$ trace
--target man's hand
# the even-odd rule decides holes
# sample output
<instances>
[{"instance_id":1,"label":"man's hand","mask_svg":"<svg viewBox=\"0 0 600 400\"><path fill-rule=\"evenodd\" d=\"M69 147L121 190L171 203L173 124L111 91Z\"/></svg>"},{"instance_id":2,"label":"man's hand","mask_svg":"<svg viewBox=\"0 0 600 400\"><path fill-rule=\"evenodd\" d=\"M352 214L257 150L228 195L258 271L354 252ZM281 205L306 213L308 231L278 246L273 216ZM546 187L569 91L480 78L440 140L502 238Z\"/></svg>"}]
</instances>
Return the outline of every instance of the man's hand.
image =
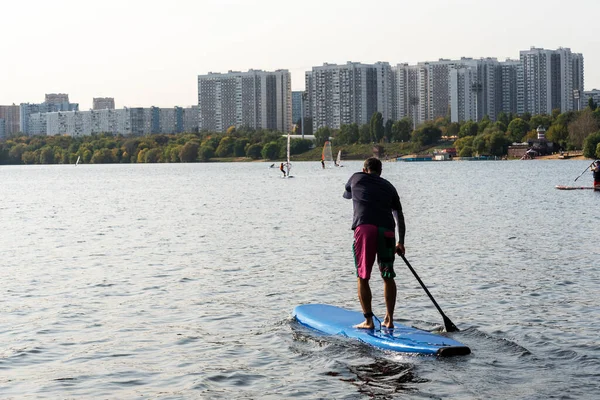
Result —
<instances>
[{"instance_id":1,"label":"man's hand","mask_svg":"<svg viewBox=\"0 0 600 400\"><path fill-rule=\"evenodd\" d=\"M405 253L405 248L403 244L399 242L398 241L395 248L396 254L400 255L404 255Z\"/></svg>"}]
</instances>

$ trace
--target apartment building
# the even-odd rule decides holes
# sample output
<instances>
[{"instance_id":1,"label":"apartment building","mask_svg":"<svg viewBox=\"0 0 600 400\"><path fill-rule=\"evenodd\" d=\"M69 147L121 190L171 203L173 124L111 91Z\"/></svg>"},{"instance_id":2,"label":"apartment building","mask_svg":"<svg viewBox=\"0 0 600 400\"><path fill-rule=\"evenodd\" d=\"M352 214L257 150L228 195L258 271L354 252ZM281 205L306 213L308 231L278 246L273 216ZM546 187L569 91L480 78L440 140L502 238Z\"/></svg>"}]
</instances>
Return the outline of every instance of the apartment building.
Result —
<instances>
[{"instance_id":1,"label":"apartment building","mask_svg":"<svg viewBox=\"0 0 600 400\"><path fill-rule=\"evenodd\" d=\"M84 111L63 111L31 114L28 118L28 124L30 135L61 135L78 136L104 133L119 134L127 136L140 136L159 133L168 134L182 133L186 128L190 132L197 131L197 124L194 125L197 120L197 107L185 108L178 107L170 108L149 107L151 108L139 108L107 109ZM185 120L185 114L189 114L187 126Z\"/></svg>"},{"instance_id":2,"label":"apartment building","mask_svg":"<svg viewBox=\"0 0 600 400\"><path fill-rule=\"evenodd\" d=\"M230 71L225 74L211 72L205 75L198 75L198 93L199 129L220 132L224 132L231 126L245 126L253 128L290 132L292 128L292 109L291 74L286 70L279 70L272 72L257 70L249 70L248 72Z\"/></svg>"},{"instance_id":3,"label":"apartment building","mask_svg":"<svg viewBox=\"0 0 600 400\"><path fill-rule=\"evenodd\" d=\"M12 104L14 105L0 106L0 119L4 119L4 135L1 137L6 137L14 135L18 133L20 129L20 113L18 105Z\"/></svg>"},{"instance_id":4,"label":"apartment building","mask_svg":"<svg viewBox=\"0 0 600 400\"><path fill-rule=\"evenodd\" d=\"M362 124L368 123L375 112L380 111L388 119L392 117L392 110L393 72L388 63L366 64L350 62L344 65L328 64L312 68L306 75L306 83L311 86L307 89L314 132L322 127L338 129L341 125L353 123Z\"/></svg>"},{"instance_id":5,"label":"apartment building","mask_svg":"<svg viewBox=\"0 0 600 400\"><path fill-rule=\"evenodd\" d=\"M93 98L93 110L113 109L114 111L115 107L115 103L114 98L110 97L100 97L98 98Z\"/></svg>"},{"instance_id":6,"label":"apartment building","mask_svg":"<svg viewBox=\"0 0 600 400\"><path fill-rule=\"evenodd\" d=\"M569 48L560 48L556 50L550 50L533 47L529 50L519 52L522 67L519 71L519 91L518 114L527 112L533 114L551 114L553 109L558 109L563 112L577 109L578 103L575 98L578 94L583 93L583 55L571 52Z\"/></svg>"}]
</instances>

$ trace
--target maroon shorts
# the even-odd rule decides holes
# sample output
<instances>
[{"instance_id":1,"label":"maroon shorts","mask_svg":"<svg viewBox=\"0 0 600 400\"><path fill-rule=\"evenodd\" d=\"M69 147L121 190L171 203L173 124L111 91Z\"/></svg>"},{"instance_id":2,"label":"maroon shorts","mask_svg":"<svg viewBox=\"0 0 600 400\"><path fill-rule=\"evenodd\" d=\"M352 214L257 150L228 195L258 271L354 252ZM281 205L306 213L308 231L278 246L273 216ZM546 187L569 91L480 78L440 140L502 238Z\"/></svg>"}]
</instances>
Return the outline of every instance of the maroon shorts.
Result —
<instances>
[{"instance_id":1,"label":"maroon shorts","mask_svg":"<svg viewBox=\"0 0 600 400\"><path fill-rule=\"evenodd\" d=\"M372 225L360 225L354 229L354 238L353 251L357 276L362 279L370 279L372 270L376 256L380 271L383 278L393 278L396 276L393 269L393 265L395 257L395 235L394 231Z\"/></svg>"}]
</instances>

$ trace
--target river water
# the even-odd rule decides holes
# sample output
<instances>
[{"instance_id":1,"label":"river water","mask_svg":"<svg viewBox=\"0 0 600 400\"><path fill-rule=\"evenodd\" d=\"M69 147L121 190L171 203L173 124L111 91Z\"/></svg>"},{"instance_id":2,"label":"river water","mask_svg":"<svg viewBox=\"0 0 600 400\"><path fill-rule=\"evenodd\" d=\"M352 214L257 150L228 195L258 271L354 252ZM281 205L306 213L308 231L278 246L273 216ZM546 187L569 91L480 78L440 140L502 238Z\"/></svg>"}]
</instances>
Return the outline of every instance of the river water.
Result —
<instances>
[{"instance_id":1,"label":"river water","mask_svg":"<svg viewBox=\"0 0 600 400\"><path fill-rule=\"evenodd\" d=\"M352 255L351 202L341 197L346 179L361 167L361 162L347 162L344 168L321 169L320 163L294 163L291 179L282 179L278 170L262 163L23 166L0 166L0 365L0 399L52 398L271 399L289 398L310 399L439 399L587 399L598 398L600 383L600 317L598 299L600 284L600 193L589 190L559 191L553 186L571 184L590 162L565 160L535 161L384 163L383 176L395 184L400 194L407 225L406 256L448 317L462 330L449 335L471 347L472 355L445 359L389 353L342 338L321 336L301 326L290 317L294 306L306 303L326 303L359 310ZM442 319L402 260L396 260L398 298L396 315L401 323L432 330ZM384 314L382 281L375 275L372 281L374 312ZM592 176L588 172L574 184L591 185Z\"/></svg>"}]
</instances>

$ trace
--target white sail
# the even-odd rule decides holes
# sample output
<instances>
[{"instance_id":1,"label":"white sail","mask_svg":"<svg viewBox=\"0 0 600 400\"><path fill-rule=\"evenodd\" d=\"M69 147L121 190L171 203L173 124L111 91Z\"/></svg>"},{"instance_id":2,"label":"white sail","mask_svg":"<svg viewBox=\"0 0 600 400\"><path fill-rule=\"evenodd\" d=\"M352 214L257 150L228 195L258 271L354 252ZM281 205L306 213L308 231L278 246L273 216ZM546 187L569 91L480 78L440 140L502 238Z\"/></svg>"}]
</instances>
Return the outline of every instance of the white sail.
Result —
<instances>
[{"instance_id":1,"label":"white sail","mask_svg":"<svg viewBox=\"0 0 600 400\"><path fill-rule=\"evenodd\" d=\"M286 176L288 176L289 178L291 166L290 159L290 146L291 138L290 133L288 133L287 138L287 162L285 167L286 169Z\"/></svg>"},{"instance_id":2,"label":"white sail","mask_svg":"<svg viewBox=\"0 0 600 400\"><path fill-rule=\"evenodd\" d=\"M341 160L341 150L339 150L337 155L336 166L340 167L341 165L342 167Z\"/></svg>"},{"instance_id":3,"label":"white sail","mask_svg":"<svg viewBox=\"0 0 600 400\"><path fill-rule=\"evenodd\" d=\"M76 167L80 162L80 157L79 155L76 161L76 165L75 163Z\"/></svg>"}]
</instances>

